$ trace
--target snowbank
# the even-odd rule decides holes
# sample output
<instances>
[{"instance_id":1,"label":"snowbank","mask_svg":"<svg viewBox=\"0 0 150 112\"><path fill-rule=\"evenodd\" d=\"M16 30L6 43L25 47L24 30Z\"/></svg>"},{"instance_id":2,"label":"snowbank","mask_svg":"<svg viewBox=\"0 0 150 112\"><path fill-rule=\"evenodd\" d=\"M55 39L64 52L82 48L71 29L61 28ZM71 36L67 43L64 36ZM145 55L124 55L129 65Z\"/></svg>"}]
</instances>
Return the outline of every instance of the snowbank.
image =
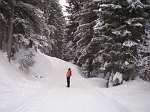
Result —
<instances>
[{"instance_id":1,"label":"snowbank","mask_svg":"<svg viewBox=\"0 0 150 112\"><path fill-rule=\"evenodd\" d=\"M102 90L104 94L105 94L112 99L116 101L120 104L122 105L129 110L131 111L129 112L149 112L150 110L150 105L149 107L150 101L150 83L148 82L146 82L140 79L136 79L136 80L130 82L126 82L119 86L114 87L112 88L104 89Z\"/></svg>"},{"instance_id":2,"label":"snowbank","mask_svg":"<svg viewBox=\"0 0 150 112\"><path fill-rule=\"evenodd\" d=\"M86 79L81 76L76 66L70 63L61 60L56 58L47 56L39 52L37 53L35 58L36 62L34 68L33 66L28 74L23 73L19 70L15 64L10 64L7 60L6 56L1 52L0 53L0 112L60 112L149 112L150 108L149 103L150 105L150 83L144 81L139 79L129 82L124 82L123 85L118 86L110 88L105 88L106 80L99 78L94 78ZM66 88L66 79L65 75L68 68L72 68L71 88Z\"/></svg>"}]
</instances>

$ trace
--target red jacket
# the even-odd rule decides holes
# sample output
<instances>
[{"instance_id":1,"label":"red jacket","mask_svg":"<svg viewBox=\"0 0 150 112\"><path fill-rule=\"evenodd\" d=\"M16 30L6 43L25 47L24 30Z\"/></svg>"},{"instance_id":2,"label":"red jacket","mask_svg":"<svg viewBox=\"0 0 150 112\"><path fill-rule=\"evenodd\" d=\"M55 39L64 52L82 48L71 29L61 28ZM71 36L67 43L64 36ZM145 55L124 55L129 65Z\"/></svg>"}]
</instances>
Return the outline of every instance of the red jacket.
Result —
<instances>
[{"instance_id":1,"label":"red jacket","mask_svg":"<svg viewBox=\"0 0 150 112\"><path fill-rule=\"evenodd\" d=\"M68 70L66 74L66 77L70 77L71 75L71 70Z\"/></svg>"}]
</instances>

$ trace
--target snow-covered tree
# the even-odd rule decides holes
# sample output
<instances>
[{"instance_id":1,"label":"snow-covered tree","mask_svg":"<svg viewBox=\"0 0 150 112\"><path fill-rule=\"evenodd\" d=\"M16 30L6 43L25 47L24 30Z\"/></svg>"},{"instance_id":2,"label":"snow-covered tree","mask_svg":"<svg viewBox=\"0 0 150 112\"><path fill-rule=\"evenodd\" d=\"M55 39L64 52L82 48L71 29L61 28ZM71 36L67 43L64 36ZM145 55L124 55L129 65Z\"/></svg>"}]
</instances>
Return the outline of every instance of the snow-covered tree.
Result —
<instances>
[{"instance_id":1,"label":"snow-covered tree","mask_svg":"<svg viewBox=\"0 0 150 112\"><path fill-rule=\"evenodd\" d=\"M63 58L64 60L71 61L71 62L76 63L77 59L75 51L76 48L75 44L77 43L74 41L74 35L76 31L78 26L79 26L79 11L81 10L80 6L81 2L80 0L67 0L67 2L69 6L66 6L68 14L68 18L67 16L68 19L65 31L66 33L66 38L64 40L64 45L63 43L65 50L63 52Z\"/></svg>"},{"instance_id":2,"label":"snow-covered tree","mask_svg":"<svg viewBox=\"0 0 150 112\"><path fill-rule=\"evenodd\" d=\"M17 61L19 64L19 69L20 69L25 72L28 72L31 66L32 67L34 64L35 62L34 55L35 57L34 52L36 52L32 49L30 49L22 48L21 50L20 48L18 52L17 52L15 57Z\"/></svg>"},{"instance_id":3,"label":"snow-covered tree","mask_svg":"<svg viewBox=\"0 0 150 112\"><path fill-rule=\"evenodd\" d=\"M148 21L146 25L147 26L146 30L145 28L146 34L144 37L145 41L140 44L142 45L138 46L138 56L139 54L138 58L139 57L137 62L138 68L139 66L138 72L139 70L139 77L145 80L150 81L150 24Z\"/></svg>"},{"instance_id":4,"label":"snow-covered tree","mask_svg":"<svg viewBox=\"0 0 150 112\"><path fill-rule=\"evenodd\" d=\"M43 3L43 9L42 9L44 13L45 21L45 22L49 27L50 25L53 32L49 35L49 39L47 39L48 45L50 46L48 52L45 52L47 55L54 56L58 58L62 58L62 47L63 49L62 44L63 44L62 41L64 37L64 31L65 23L65 19L63 15L63 13L61 9L62 8L61 5L60 5L58 0L43 0L42 5Z\"/></svg>"},{"instance_id":5,"label":"snow-covered tree","mask_svg":"<svg viewBox=\"0 0 150 112\"><path fill-rule=\"evenodd\" d=\"M29 47L27 43L32 42L32 46L35 50L39 49L43 52L48 55L52 55L60 58L61 56L61 50L62 42L61 41L63 37L63 26L65 21L64 20L61 9L60 5L57 0L1 0L0 3L0 25L2 26L0 29L0 40L0 49L7 50L7 48L9 48L10 52L10 55L8 52L9 57L13 57L15 53L16 53L22 49L22 47L29 51ZM22 42L21 39L25 40L27 41ZM11 39L12 40L11 42L7 41ZM7 44L9 45L11 46L7 47ZM13 4L13 9L12 6L12 2ZM13 11L13 15L12 17L12 13ZM13 31L11 30L9 29L13 29ZM9 44L7 43L11 43L12 44ZM12 39L11 37L12 34ZM7 38L9 37L10 39Z\"/></svg>"},{"instance_id":6,"label":"snow-covered tree","mask_svg":"<svg viewBox=\"0 0 150 112\"><path fill-rule=\"evenodd\" d=\"M3 22L2 31L3 32L2 39L2 46L5 47L8 43L8 50L10 50L10 53L8 53L10 59L10 55L12 57L15 52L13 52L18 50L19 49L13 49L17 47L13 47L18 45L15 45L20 43L18 42L16 43L14 34L15 35L20 35L18 34L24 35L24 38L29 39L33 36L31 35L37 34L41 35L41 33L45 26L44 21L44 19L41 12L39 8L34 6L34 5L27 3L22 0L15 0L17 1L12 0L10 1L6 0L2 0L0 4L0 9L1 15L4 21L1 22ZM13 38L11 36L12 34ZM12 6L13 3L13 8ZM13 18L12 16L13 13ZM9 34L8 36L6 35ZM5 50L7 47L7 45L6 47ZM13 32L12 30L13 28ZM10 38L7 38L8 37Z\"/></svg>"},{"instance_id":7,"label":"snow-covered tree","mask_svg":"<svg viewBox=\"0 0 150 112\"><path fill-rule=\"evenodd\" d=\"M130 1L122 0L124 1L114 0L108 0L104 1L95 1L97 2L99 6L99 10L96 11L99 18L97 19L97 23L94 27L95 34L95 38L99 38L99 49L97 49L98 54L95 54L96 58L101 56L100 60L97 60L96 69L100 68L99 69L99 71L103 71L105 74L109 73L110 77L112 73L115 74L118 72L122 74L124 80L128 80L133 79L136 77L139 72L139 67L138 62L139 64L140 57L144 58L144 55L140 56L139 54L141 54L139 49L140 49L142 45L146 47L143 43L147 42L146 41L146 26L148 14L146 10L141 6L145 5L146 4L142 4L139 0Z\"/></svg>"},{"instance_id":8,"label":"snow-covered tree","mask_svg":"<svg viewBox=\"0 0 150 112\"><path fill-rule=\"evenodd\" d=\"M98 17L97 16L95 12L93 11L96 7L95 4L93 4L92 0L87 1L87 0L84 1L80 0L75 1L71 0L68 0L69 6L70 6L68 10L69 14L69 21L67 27L67 32L68 36L67 40L69 41L67 45L67 53L66 57L68 60L72 60L73 62L74 63L81 67L82 67L83 70L82 70L85 75L87 75L87 77L90 77L91 65L92 58L92 54L89 53L88 55L87 51L88 45L91 41L93 37L93 27L95 24L94 20Z\"/></svg>"}]
</instances>

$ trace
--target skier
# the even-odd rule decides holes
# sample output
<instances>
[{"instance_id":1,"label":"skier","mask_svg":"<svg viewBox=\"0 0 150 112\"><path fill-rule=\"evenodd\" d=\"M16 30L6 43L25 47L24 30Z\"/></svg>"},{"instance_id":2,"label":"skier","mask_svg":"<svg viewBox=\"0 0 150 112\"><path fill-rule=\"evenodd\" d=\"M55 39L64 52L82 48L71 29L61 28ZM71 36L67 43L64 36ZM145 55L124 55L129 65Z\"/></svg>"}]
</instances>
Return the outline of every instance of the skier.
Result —
<instances>
[{"instance_id":1,"label":"skier","mask_svg":"<svg viewBox=\"0 0 150 112\"><path fill-rule=\"evenodd\" d=\"M69 67L68 70L66 74L67 80L67 86L65 87L70 87L70 78L72 74L71 73L71 69Z\"/></svg>"}]
</instances>

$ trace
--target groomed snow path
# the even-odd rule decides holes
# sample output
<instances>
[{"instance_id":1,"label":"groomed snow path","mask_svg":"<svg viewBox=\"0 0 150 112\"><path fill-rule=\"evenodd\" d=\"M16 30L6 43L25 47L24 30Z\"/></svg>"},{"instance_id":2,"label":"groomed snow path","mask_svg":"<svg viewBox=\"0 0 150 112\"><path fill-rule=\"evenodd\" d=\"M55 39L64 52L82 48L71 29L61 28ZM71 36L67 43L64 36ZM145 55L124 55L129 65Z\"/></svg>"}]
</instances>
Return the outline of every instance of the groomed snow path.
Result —
<instances>
[{"instance_id":1,"label":"groomed snow path","mask_svg":"<svg viewBox=\"0 0 150 112\"><path fill-rule=\"evenodd\" d=\"M94 87L96 86L91 85L87 80L80 76L77 67L71 64L55 58L48 57L47 55L45 59L41 59L40 60L41 56L37 57L39 60L38 65L44 64L41 67L43 68L43 73L45 70L45 78L41 80L45 80L45 83L47 83L47 89L44 90L38 93L32 98L20 106L14 111L11 112L131 112L125 108L125 107L113 100L109 98L100 91L101 90ZM68 68L69 66L72 70L71 85L70 89L66 87L66 79L65 75ZM47 74L50 73L52 74Z\"/></svg>"},{"instance_id":2,"label":"groomed snow path","mask_svg":"<svg viewBox=\"0 0 150 112\"><path fill-rule=\"evenodd\" d=\"M81 76L76 66L72 64L53 57L49 57L41 53L40 52L36 53L36 64L31 69L29 73L22 72L18 69L18 65L14 62L10 64L5 54L0 51L0 112L149 112L150 108L149 103L150 105L150 83L139 79L133 80L135 81L125 82L120 86L109 88L105 88L106 80L100 78L96 78L86 79ZM71 87L69 88L66 87L66 72L68 68L72 68ZM38 77L42 75L42 79Z\"/></svg>"}]
</instances>

